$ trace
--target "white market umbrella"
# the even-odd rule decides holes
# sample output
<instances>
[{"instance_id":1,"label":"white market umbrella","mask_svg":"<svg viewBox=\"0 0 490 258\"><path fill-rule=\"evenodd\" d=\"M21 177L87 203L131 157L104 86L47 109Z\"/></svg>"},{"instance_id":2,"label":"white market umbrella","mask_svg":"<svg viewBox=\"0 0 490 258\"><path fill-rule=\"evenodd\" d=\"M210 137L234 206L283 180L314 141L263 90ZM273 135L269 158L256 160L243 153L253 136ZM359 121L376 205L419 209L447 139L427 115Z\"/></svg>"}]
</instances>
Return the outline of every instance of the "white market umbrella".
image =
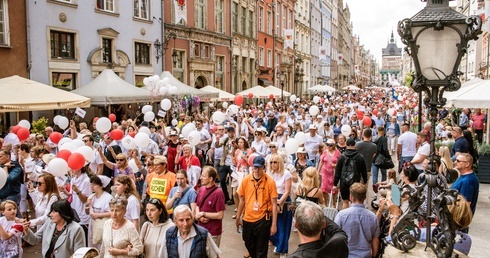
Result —
<instances>
[{"instance_id":1,"label":"white market umbrella","mask_svg":"<svg viewBox=\"0 0 490 258\"><path fill-rule=\"evenodd\" d=\"M200 89L200 90L212 93L218 93L218 97L211 98L211 101L234 101L235 95L232 94L223 90L217 88L210 85L209 85Z\"/></svg>"},{"instance_id":2,"label":"white market umbrella","mask_svg":"<svg viewBox=\"0 0 490 258\"><path fill-rule=\"evenodd\" d=\"M336 92L336 89L330 86L326 85L321 85L319 84L309 88L308 91L311 93L316 93L314 92L321 93L332 92Z\"/></svg>"}]
</instances>

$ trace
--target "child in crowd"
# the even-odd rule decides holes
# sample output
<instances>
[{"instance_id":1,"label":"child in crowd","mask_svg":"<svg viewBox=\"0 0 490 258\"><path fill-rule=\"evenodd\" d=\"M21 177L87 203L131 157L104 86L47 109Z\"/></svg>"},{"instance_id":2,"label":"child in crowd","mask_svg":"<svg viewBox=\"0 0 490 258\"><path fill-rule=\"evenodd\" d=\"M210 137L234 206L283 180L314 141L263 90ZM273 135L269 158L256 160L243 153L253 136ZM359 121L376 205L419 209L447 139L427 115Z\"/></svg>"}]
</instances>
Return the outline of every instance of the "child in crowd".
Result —
<instances>
[{"instance_id":1,"label":"child in crowd","mask_svg":"<svg viewBox=\"0 0 490 258\"><path fill-rule=\"evenodd\" d=\"M22 257L23 250L21 243L21 238L23 230L23 227L19 220L16 216L17 212L17 204L13 201L7 200L0 203L0 210L3 216L4 217L0 217L0 257L5 258L9 258Z\"/></svg>"}]
</instances>

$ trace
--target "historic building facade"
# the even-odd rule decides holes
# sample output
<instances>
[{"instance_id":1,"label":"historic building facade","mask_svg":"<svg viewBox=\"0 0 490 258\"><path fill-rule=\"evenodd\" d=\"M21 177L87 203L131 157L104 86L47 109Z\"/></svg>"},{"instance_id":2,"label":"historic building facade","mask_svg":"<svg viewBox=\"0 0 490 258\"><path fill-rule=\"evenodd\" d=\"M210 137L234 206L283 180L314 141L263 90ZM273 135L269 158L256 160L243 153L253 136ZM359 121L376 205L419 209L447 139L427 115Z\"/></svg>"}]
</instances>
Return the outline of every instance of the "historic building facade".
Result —
<instances>
[{"instance_id":1,"label":"historic building facade","mask_svg":"<svg viewBox=\"0 0 490 258\"><path fill-rule=\"evenodd\" d=\"M24 77L28 77L30 68L30 64L27 52L28 46L26 26L26 4L24 1L6 0L0 0L0 78L16 75Z\"/></svg>"},{"instance_id":2,"label":"historic building facade","mask_svg":"<svg viewBox=\"0 0 490 258\"><path fill-rule=\"evenodd\" d=\"M402 48L398 47L395 41L393 32L392 30L391 36L386 48L382 48L382 57L381 80L381 86L388 86L392 84L400 83L401 80L403 80L402 71Z\"/></svg>"}]
</instances>

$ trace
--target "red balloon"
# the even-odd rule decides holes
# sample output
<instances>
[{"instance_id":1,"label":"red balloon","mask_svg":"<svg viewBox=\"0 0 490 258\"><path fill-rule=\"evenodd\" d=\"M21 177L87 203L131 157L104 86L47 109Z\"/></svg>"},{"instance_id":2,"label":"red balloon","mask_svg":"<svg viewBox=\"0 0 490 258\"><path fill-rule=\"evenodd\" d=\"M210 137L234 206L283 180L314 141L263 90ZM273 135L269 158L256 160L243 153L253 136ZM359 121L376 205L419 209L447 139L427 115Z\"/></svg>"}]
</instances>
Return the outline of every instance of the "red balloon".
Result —
<instances>
[{"instance_id":1,"label":"red balloon","mask_svg":"<svg viewBox=\"0 0 490 258\"><path fill-rule=\"evenodd\" d=\"M383 103L379 103L378 106L380 109L383 105Z\"/></svg>"},{"instance_id":2,"label":"red balloon","mask_svg":"<svg viewBox=\"0 0 490 258\"><path fill-rule=\"evenodd\" d=\"M115 122L116 120L116 115L111 113L111 115L110 113L108 117L111 122Z\"/></svg>"},{"instance_id":3,"label":"red balloon","mask_svg":"<svg viewBox=\"0 0 490 258\"><path fill-rule=\"evenodd\" d=\"M23 128L21 126L17 125L16 125L12 127L12 132L15 134L17 134L17 131L21 128Z\"/></svg>"},{"instance_id":4,"label":"red balloon","mask_svg":"<svg viewBox=\"0 0 490 258\"><path fill-rule=\"evenodd\" d=\"M241 106L243 103L243 96L237 94L234 99L234 101L237 106Z\"/></svg>"},{"instance_id":5,"label":"red balloon","mask_svg":"<svg viewBox=\"0 0 490 258\"><path fill-rule=\"evenodd\" d=\"M323 105L324 101L325 103L325 99L322 97L320 101Z\"/></svg>"},{"instance_id":6,"label":"red balloon","mask_svg":"<svg viewBox=\"0 0 490 258\"><path fill-rule=\"evenodd\" d=\"M72 155L71 151L70 151L66 149L62 149L64 150L60 150L57 155L58 158L61 158L68 162L69 157Z\"/></svg>"},{"instance_id":7,"label":"red balloon","mask_svg":"<svg viewBox=\"0 0 490 258\"><path fill-rule=\"evenodd\" d=\"M363 118L363 123L365 127L370 127L372 124L372 119L367 116Z\"/></svg>"},{"instance_id":8,"label":"red balloon","mask_svg":"<svg viewBox=\"0 0 490 258\"><path fill-rule=\"evenodd\" d=\"M253 98L253 96L254 96L252 92L251 91L248 95L249 98Z\"/></svg>"},{"instance_id":9,"label":"red balloon","mask_svg":"<svg viewBox=\"0 0 490 258\"><path fill-rule=\"evenodd\" d=\"M397 113L396 110L393 112L393 116L396 116Z\"/></svg>"},{"instance_id":10,"label":"red balloon","mask_svg":"<svg viewBox=\"0 0 490 258\"><path fill-rule=\"evenodd\" d=\"M360 110L357 110L356 112L359 120L362 120L364 117L364 112Z\"/></svg>"},{"instance_id":11,"label":"red balloon","mask_svg":"<svg viewBox=\"0 0 490 258\"><path fill-rule=\"evenodd\" d=\"M28 129L22 127L18 129L16 133L19 140L22 141L26 140L29 137L30 133Z\"/></svg>"},{"instance_id":12,"label":"red balloon","mask_svg":"<svg viewBox=\"0 0 490 258\"><path fill-rule=\"evenodd\" d=\"M73 170L78 170L82 168L85 164L85 160L84 156L80 153L74 153L68 158L67 162L69 167Z\"/></svg>"},{"instance_id":13,"label":"red balloon","mask_svg":"<svg viewBox=\"0 0 490 258\"><path fill-rule=\"evenodd\" d=\"M129 132L128 135L134 138L135 136L135 132Z\"/></svg>"},{"instance_id":14,"label":"red balloon","mask_svg":"<svg viewBox=\"0 0 490 258\"><path fill-rule=\"evenodd\" d=\"M60 133L58 132L54 132L49 135L49 139L55 144L58 144L59 142L63 137L64 136Z\"/></svg>"},{"instance_id":15,"label":"red balloon","mask_svg":"<svg viewBox=\"0 0 490 258\"><path fill-rule=\"evenodd\" d=\"M377 110L379 109L374 109L372 113L375 115L377 115L379 111Z\"/></svg>"},{"instance_id":16,"label":"red balloon","mask_svg":"<svg viewBox=\"0 0 490 258\"><path fill-rule=\"evenodd\" d=\"M272 94L270 94L269 97L269 99L272 99L270 100L274 99L274 95Z\"/></svg>"},{"instance_id":17,"label":"red balloon","mask_svg":"<svg viewBox=\"0 0 490 258\"><path fill-rule=\"evenodd\" d=\"M112 130L110 134L111 134L111 138L115 140L121 140L124 136L124 132L120 129L116 129Z\"/></svg>"},{"instance_id":18,"label":"red balloon","mask_svg":"<svg viewBox=\"0 0 490 258\"><path fill-rule=\"evenodd\" d=\"M249 166L253 166L253 159L254 161L255 157L260 156L256 153L253 153L249 156L248 161Z\"/></svg>"}]
</instances>

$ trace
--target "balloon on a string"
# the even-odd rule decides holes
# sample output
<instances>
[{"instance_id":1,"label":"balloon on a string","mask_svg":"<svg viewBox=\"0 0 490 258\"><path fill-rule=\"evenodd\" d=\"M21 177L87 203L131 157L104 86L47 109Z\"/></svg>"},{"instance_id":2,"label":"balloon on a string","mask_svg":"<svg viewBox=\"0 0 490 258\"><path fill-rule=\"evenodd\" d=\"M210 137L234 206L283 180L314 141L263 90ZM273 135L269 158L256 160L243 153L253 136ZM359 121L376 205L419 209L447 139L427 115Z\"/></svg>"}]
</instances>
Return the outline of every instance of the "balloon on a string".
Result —
<instances>
[{"instance_id":1,"label":"balloon on a string","mask_svg":"<svg viewBox=\"0 0 490 258\"><path fill-rule=\"evenodd\" d=\"M176 119L173 119L171 122L172 125L175 126L179 123L178 122Z\"/></svg>"},{"instance_id":2,"label":"balloon on a string","mask_svg":"<svg viewBox=\"0 0 490 258\"><path fill-rule=\"evenodd\" d=\"M226 102L222 102L222 107L226 109L228 107L228 103L225 101Z\"/></svg>"},{"instance_id":3,"label":"balloon on a string","mask_svg":"<svg viewBox=\"0 0 490 258\"><path fill-rule=\"evenodd\" d=\"M320 101L320 97L318 96L314 96L313 98L313 102L316 104L318 104Z\"/></svg>"},{"instance_id":4,"label":"balloon on a string","mask_svg":"<svg viewBox=\"0 0 490 258\"><path fill-rule=\"evenodd\" d=\"M213 113L212 119L215 124L221 124L225 119L225 114L220 111L217 111Z\"/></svg>"},{"instance_id":5,"label":"balloon on a string","mask_svg":"<svg viewBox=\"0 0 490 258\"><path fill-rule=\"evenodd\" d=\"M147 77L143 79L143 83L145 86L149 86L150 84L150 78Z\"/></svg>"},{"instance_id":6,"label":"balloon on a string","mask_svg":"<svg viewBox=\"0 0 490 258\"><path fill-rule=\"evenodd\" d=\"M96 128L98 132L104 133L109 132L112 126L112 122L107 118L106 117L102 117L98 119L96 123Z\"/></svg>"},{"instance_id":7,"label":"balloon on a string","mask_svg":"<svg viewBox=\"0 0 490 258\"><path fill-rule=\"evenodd\" d=\"M163 79L161 80L164 85L165 86L169 85L170 81L171 80L167 77L163 77L165 78L161 78Z\"/></svg>"},{"instance_id":8,"label":"balloon on a string","mask_svg":"<svg viewBox=\"0 0 490 258\"><path fill-rule=\"evenodd\" d=\"M341 128L341 132L344 136L349 137L350 133L352 132L352 128L348 125L343 125Z\"/></svg>"},{"instance_id":9,"label":"balloon on a string","mask_svg":"<svg viewBox=\"0 0 490 258\"><path fill-rule=\"evenodd\" d=\"M92 161L92 160L94 156L94 150L88 146L82 146L78 148L77 148L74 153L79 153L83 155L85 159L85 161Z\"/></svg>"},{"instance_id":10,"label":"balloon on a string","mask_svg":"<svg viewBox=\"0 0 490 258\"><path fill-rule=\"evenodd\" d=\"M110 132L111 138L117 141L120 140L124 137L124 132L120 129L115 129Z\"/></svg>"},{"instance_id":11,"label":"balloon on a string","mask_svg":"<svg viewBox=\"0 0 490 258\"><path fill-rule=\"evenodd\" d=\"M136 134L133 130L132 132L128 132L128 136L132 137L133 138L134 138Z\"/></svg>"},{"instance_id":12,"label":"balloon on a string","mask_svg":"<svg viewBox=\"0 0 490 258\"><path fill-rule=\"evenodd\" d=\"M190 132L187 138L188 138L189 142L192 146L195 146L199 144L201 137L200 132L196 130L191 132Z\"/></svg>"},{"instance_id":13,"label":"balloon on a string","mask_svg":"<svg viewBox=\"0 0 490 258\"><path fill-rule=\"evenodd\" d=\"M8 177L8 173L5 170L5 168L0 168L0 189L4 187L6 183Z\"/></svg>"},{"instance_id":14,"label":"balloon on a string","mask_svg":"<svg viewBox=\"0 0 490 258\"><path fill-rule=\"evenodd\" d=\"M58 144L63 137L64 136L60 133L58 132L54 132L49 135L49 138L54 144Z\"/></svg>"},{"instance_id":15,"label":"balloon on a string","mask_svg":"<svg viewBox=\"0 0 490 258\"><path fill-rule=\"evenodd\" d=\"M296 101L297 96L293 94L293 95L290 96L290 101L292 102Z\"/></svg>"},{"instance_id":16,"label":"balloon on a string","mask_svg":"<svg viewBox=\"0 0 490 258\"><path fill-rule=\"evenodd\" d=\"M63 130L67 128L69 124L69 122L68 118L67 118L63 116L59 118L58 121L58 125L62 130L63 128Z\"/></svg>"},{"instance_id":17,"label":"balloon on a string","mask_svg":"<svg viewBox=\"0 0 490 258\"><path fill-rule=\"evenodd\" d=\"M183 127L181 132L184 137L187 138L188 138L189 135L194 129L188 125L187 125Z\"/></svg>"},{"instance_id":18,"label":"balloon on a string","mask_svg":"<svg viewBox=\"0 0 490 258\"><path fill-rule=\"evenodd\" d=\"M19 140L22 141L27 140L30 135L29 129L22 127L18 129L16 134Z\"/></svg>"},{"instance_id":19,"label":"balloon on a string","mask_svg":"<svg viewBox=\"0 0 490 258\"><path fill-rule=\"evenodd\" d=\"M299 145L300 145L298 141L294 138L289 138L286 142L285 144L286 152L291 155L297 152Z\"/></svg>"},{"instance_id":20,"label":"balloon on a string","mask_svg":"<svg viewBox=\"0 0 490 258\"><path fill-rule=\"evenodd\" d=\"M228 109L229 111L230 109L230 113L233 115L237 114L239 110L239 107L236 105L230 105Z\"/></svg>"},{"instance_id":21,"label":"balloon on a string","mask_svg":"<svg viewBox=\"0 0 490 258\"><path fill-rule=\"evenodd\" d=\"M171 101L168 99L163 99L160 104L161 108L165 111L166 111L170 110L171 106Z\"/></svg>"},{"instance_id":22,"label":"balloon on a string","mask_svg":"<svg viewBox=\"0 0 490 258\"><path fill-rule=\"evenodd\" d=\"M319 109L318 106L314 105L310 107L309 110L310 115L315 116L319 113Z\"/></svg>"},{"instance_id":23,"label":"balloon on a string","mask_svg":"<svg viewBox=\"0 0 490 258\"><path fill-rule=\"evenodd\" d=\"M80 147L85 146L85 143L80 139L74 139L70 142L75 146L76 146L77 150Z\"/></svg>"},{"instance_id":24,"label":"balloon on a string","mask_svg":"<svg viewBox=\"0 0 490 258\"><path fill-rule=\"evenodd\" d=\"M134 142L138 148L143 148L147 147L150 142L150 139L148 134L142 132L138 132L135 136L134 138Z\"/></svg>"},{"instance_id":25,"label":"balloon on a string","mask_svg":"<svg viewBox=\"0 0 490 258\"><path fill-rule=\"evenodd\" d=\"M69 157L73 154L72 153L70 150L64 149L62 150L60 150L57 155L58 158L61 158L68 162Z\"/></svg>"},{"instance_id":26,"label":"balloon on a string","mask_svg":"<svg viewBox=\"0 0 490 258\"><path fill-rule=\"evenodd\" d=\"M372 113L375 115L377 115L379 111L378 109L374 109Z\"/></svg>"},{"instance_id":27,"label":"balloon on a string","mask_svg":"<svg viewBox=\"0 0 490 258\"><path fill-rule=\"evenodd\" d=\"M248 97L250 98L254 98L252 97L254 96L252 92L250 92L249 94L248 92Z\"/></svg>"},{"instance_id":28,"label":"balloon on a string","mask_svg":"<svg viewBox=\"0 0 490 258\"><path fill-rule=\"evenodd\" d=\"M85 164L85 157L80 153L74 153L68 158L67 162L70 169L71 168L73 170L80 170Z\"/></svg>"},{"instance_id":29,"label":"balloon on a string","mask_svg":"<svg viewBox=\"0 0 490 258\"><path fill-rule=\"evenodd\" d=\"M129 150L130 149L135 149L137 147L134 141L133 137L132 137L128 135L129 136L124 137L122 140L122 144L124 148Z\"/></svg>"},{"instance_id":30,"label":"balloon on a string","mask_svg":"<svg viewBox=\"0 0 490 258\"><path fill-rule=\"evenodd\" d=\"M57 125L58 123L59 118L63 116L59 115L56 115L53 119L54 124Z\"/></svg>"},{"instance_id":31,"label":"balloon on a string","mask_svg":"<svg viewBox=\"0 0 490 258\"><path fill-rule=\"evenodd\" d=\"M298 97L294 100L298 103L301 101L299 97Z\"/></svg>"},{"instance_id":32,"label":"balloon on a string","mask_svg":"<svg viewBox=\"0 0 490 258\"><path fill-rule=\"evenodd\" d=\"M29 121L24 119L24 120L19 121L18 125L24 128L27 128L29 130L31 127L31 125Z\"/></svg>"},{"instance_id":33,"label":"balloon on a string","mask_svg":"<svg viewBox=\"0 0 490 258\"><path fill-rule=\"evenodd\" d=\"M146 105L142 107L142 113L145 114L148 112L152 111L152 106L150 105Z\"/></svg>"},{"instance_id":34,"label":"balloon on a string","mask_svg":"<svg viewBox=\"0 0 490 258\"><path fill-rule=\"evenodd\" d=\"M48 162L48 172L55 176L62 177L63 177L67 174L69 167L67 161L61 158L55 158Z\"/></svg>"},{"instance_id":35,"label":"balloon on a string","mask_svg":"<svg viewBox=\"0 0 490 258\"><path fill-rule=\"evenodd\" d=\"M165 96L168 92L169 88L165 86L164 86L160 88L159 89L159 94L163 96Z\"/></svg>"},{"instance_id":36,"label":"balloon on a string","mask_svg":"<svg viewBox=\"0 0 490 258\"><path fill-rule=\"evenodd\" d=\"M139 128L138 132L141 132L147 134L149 136L151 133L149 128L145 126L143 126Z\"/></svg>"},{"instance_id":37,"label":"balloon on a string","mask_svg":"<svg viewBox=\"0 0 490 258\"><path fill-rule=\"evenodd\" d=\"M297 140L300 145L305 143L306 139L306 134L304 132L298 131L300 132L297 132L294 138Z\"/></svg>"},{"instance_id":38,"label":"balloon on a string","mask_svg":"<svg viewBox=\"0 0 490 258\"><path fill-rule=\"evenodd\" d=\"M59 150L69 150L70 152L74 152L77 148L77 146L71 142L68 142L63 144L58 147Z\"/></svg>"},{"instance_id":39,"label":"balloon on a string","mask_svg":"<svg viewBox=\"0 0 490 258\"><path fill-rule=\"evenodd\" d=\"M72 141L72 139L67 137L65 137L61 139L58 144L58 147L62 147L61 146Z\"/></svg>"},{"instance_id":40,"label":"balloon on a string","mask_svg":"<svg viewBox=\"0 0 490 258\"><path fill-rule=\"evenodd\" d=\"M274 99L274 95L272 94L270 94L269 97L270 100Z\"/></svg>"},{"instance_id":41,"label":"balloon on a string","mask_svg":"<svg viewBox=\"0 0 490 258\"><path fill-rule=\"evenodd\" d=\"M248 159L248 163L250 167L253 167L253 160L260 155L256 153L252 153L252 155L251 153Z\"/></svg>"},{"instance_id":42,"label":"balloon on a string","mask_svg":"<svg viewBox=\"0 0 490 258\"><path fill-rule=\"evenodd\" d=\"M178 93L178 88L175 86L170 86L168 92L169 94L174 95Z\"/></svg>"},{"instance_id":43,"label":"balloon on a string","mask_svg":"<svg viewBox=\"0 0 490 258\"><path fill-rule=\"evenodd\" d=\"M156 87L159 89L165 86L162 80L160 80L156 83Z\"/></svg>"},{"instance_id":44,"label":"balloon on a string","mask_svg":"<svg viewBox=\"0 0 490 258\"><path fill-rule=\"evenodd\" d=\"M234 101L237 106L241 106L243 103L243 96L242 96L238 94L237 94L234 99Z\"/></svg>"},{"instance_id":45,"label":"balloon on a string","mask_svg":"<svg viewBox=\"0 0 490 258\"><path fill-rule=\"evenodd\" d=\"M139 171L139 169L137 165L136 164L135 159L132 159L128 161L128 165L132 170L133 171Z\"/></svg>"},{"instance_id":46,"label":"balloon on a string","mask_svg":"<svg viewBox=\"0 0 490 258\"><path fill-rule=\"evenodd\" d=\"M144 121L148 122L153 121L153 120L155 117L155 116L154 112L151 111L144 114Z\"/></svg>"},{"instance_id":47,"label":"balloon on a string","mask_svg":"<svg viewBox=\"0 0 490 258\"><path fill-rule=\"evenodd\" d=\"M111 114L110 113L108 117L111 122L115 122L116 120L116 115L112 113Z\"/></svg>"},{"instance_id":48,"label":"balloon on a string","mask_svg":"<svg viewBox=\"0 0 490 258\"><path fill-rule=\"evenodd\" d=\"M362 118L362 120L365 127L371 127L372 123L372 119L370 117L366 116Z\"/></svg>"},{"instance_id":49,"label":"balloon on a string","mask_svg":"<svg viewBox=\"0 0 490 258\"><path fill-rule=\"evenodd\" d=\"M359 120L362 120L364 116L364 112L360 110L357 110L356 113Z\"/></svg>"},{"instance_id":50,"label":"balloon on a string","mask_svg":"<svg viewBox=\"0 0 490 258\"><path fill-rule=\"evenodd\" d=\"M17 131L21 128L23 128L21 126L17 125L16 125L12 127L12 132L15 134L17 134Z\"/></svg>"}]
</instances>

